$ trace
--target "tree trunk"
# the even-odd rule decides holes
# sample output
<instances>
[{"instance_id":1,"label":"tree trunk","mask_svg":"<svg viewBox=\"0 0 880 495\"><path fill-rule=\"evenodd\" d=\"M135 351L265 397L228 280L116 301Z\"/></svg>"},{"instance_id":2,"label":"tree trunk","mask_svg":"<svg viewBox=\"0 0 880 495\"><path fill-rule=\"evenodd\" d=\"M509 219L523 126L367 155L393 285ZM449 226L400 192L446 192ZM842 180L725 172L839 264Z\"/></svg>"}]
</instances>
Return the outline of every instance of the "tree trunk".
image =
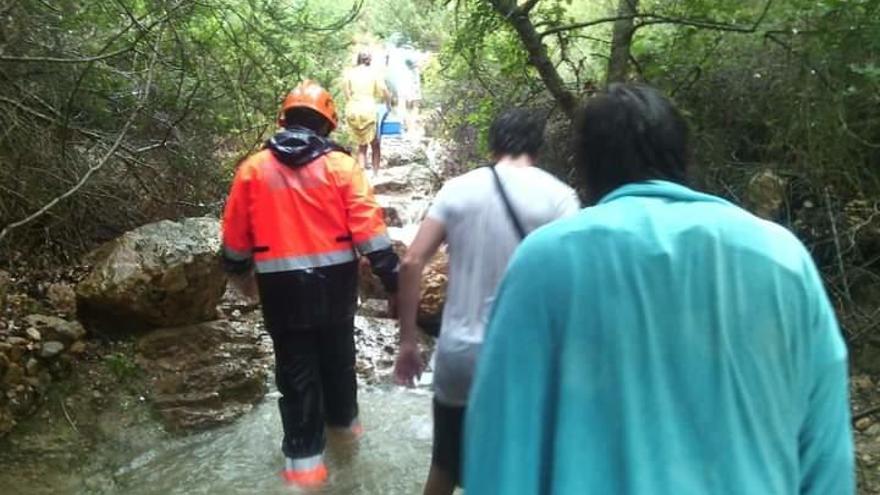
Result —
<instances>
[{"instance_id":1,"label":"tree trunk","mask_svg":"<svg viewBox=\"0 0 880 495\"><path fill-rule=\"evenodd\" d=\"M516 2L501 0L490 0L489 2L495 10L507 20L517 33L529 56L529 62L537 71L548 90L566 115L571 118L575 115L578 104L578 97L567 88L549 55L546 47L543 43L540 35L529 17L529 10L538 2L527 2L523 5L528 8L516 7Z\"/></svg>"},{"instance_id":2,"label":"tree trunk","mask_svg":"<svg viewBox=\"0 0 880 495\"><path fill-rule=\"evenodd\" d=\"M638 11L638 0L619 0L618 7L618 16L623 18L615 21L613 28L611 50L606 79L606 83L622 82L626 80L629 73L629 67L631 44L635 30L634 17Z\"/></svg>"}]
</instances>

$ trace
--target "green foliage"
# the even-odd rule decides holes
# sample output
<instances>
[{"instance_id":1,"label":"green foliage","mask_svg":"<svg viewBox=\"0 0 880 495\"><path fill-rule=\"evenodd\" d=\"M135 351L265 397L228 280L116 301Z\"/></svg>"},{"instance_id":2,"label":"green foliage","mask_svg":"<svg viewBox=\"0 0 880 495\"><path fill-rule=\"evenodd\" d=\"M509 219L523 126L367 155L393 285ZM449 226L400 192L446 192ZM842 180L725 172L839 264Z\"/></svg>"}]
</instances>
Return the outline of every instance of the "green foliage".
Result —
<instances>
[{"instance_id":1,"label":"green foliage","mask_svg":"<svg viewBox=\"0 0 880 495\"><path fill-rule=\"evenodd\" d=\"M41 0L21 0L0 5L0 129L0 227L21 219L72 188L95 166L94 176L49 213L17 229L0 244L0 261L10 261L34 248L57 254L77 253L138 224L162 218L217 213L235 162L262 142L272 130L280 98L302 78L312 78L332 87L346 62L355 18L361 6L360 1L328 2L293 0L137 0L48 2Z\"/></svg>"},{"instance_id":2,"label":"green foliage","mask_svg":"<svg viewBox=\"0 0 880 495\"><path fill-rule=\"evenodd\" d=\"M108 354L103 357L103 363L111 374L120 382L125 382L134 378L140 374L141 370L131 357L123 353L117 352Z\"/></svg>"}]
</instances>

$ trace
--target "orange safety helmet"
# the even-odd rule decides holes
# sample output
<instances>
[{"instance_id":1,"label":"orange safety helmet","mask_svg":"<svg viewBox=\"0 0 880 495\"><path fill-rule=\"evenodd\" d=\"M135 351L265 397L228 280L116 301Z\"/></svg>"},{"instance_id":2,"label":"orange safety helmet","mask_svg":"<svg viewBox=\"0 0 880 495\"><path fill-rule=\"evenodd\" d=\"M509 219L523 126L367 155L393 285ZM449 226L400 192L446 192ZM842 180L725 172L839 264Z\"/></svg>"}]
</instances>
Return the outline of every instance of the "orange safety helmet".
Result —
<instances>
[{"instance_id":1,"label":"orange safety helmet","mask_svg":"<svg viewBox=\"0 0 880 495\"><path fill-rule=\"evenodd\" d=\"M285 114L288 110L299 107L311 109L327 119L330 123L332 132L338 125L338 118L335 104L331 94L316 82L309 80L305 80L292 90L286 97L283 103L279 117L278 122L281 127L285 127Z\"/></svg>"}]
</instances>

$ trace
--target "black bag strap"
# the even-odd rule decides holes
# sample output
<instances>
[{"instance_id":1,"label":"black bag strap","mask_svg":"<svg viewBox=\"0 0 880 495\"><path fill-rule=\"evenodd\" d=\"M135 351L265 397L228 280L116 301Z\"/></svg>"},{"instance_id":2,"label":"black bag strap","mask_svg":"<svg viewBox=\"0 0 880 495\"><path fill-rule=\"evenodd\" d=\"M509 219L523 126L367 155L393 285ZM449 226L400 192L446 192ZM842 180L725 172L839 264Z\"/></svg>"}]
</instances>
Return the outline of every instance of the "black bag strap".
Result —
<instances>
[{"instance_id":1,"label":"black bag strap","mask_svg":"<svg viewBox=\"0 0 880 495\"><path fill-rule=\"evenodd\" d=\"M494 165L490 165L490 169L493 175L497 189L504 203L508 216L516 231L520 239L523 240L526 236L526 232L517 215L508 196L498 173Z\"/></svg>"}]
</instances>

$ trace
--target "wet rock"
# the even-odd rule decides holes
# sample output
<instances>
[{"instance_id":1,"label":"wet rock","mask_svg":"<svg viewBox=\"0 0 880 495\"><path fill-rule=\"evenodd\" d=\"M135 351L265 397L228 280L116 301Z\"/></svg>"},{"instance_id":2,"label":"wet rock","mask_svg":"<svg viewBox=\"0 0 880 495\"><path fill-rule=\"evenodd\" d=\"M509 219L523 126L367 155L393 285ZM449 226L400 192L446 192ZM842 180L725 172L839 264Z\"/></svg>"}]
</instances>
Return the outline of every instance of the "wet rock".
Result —
<instances>
[{"instance_id":1,"label":"wet rock","mask_svg":"<svg viewBox=\"0 0 880 495\"><path fill-rule=\"evenodd\" d=\"M874 423L873 419L869 417L864 417L859 419L859 420L855 422L855 426L857 430L862 431L868 430Z\"/></svg>"},{"instance_id":2,"label":"wet rock","mask_svg":"<svg viewBox=\"0 0 880 495\"><path fill-rule=\"evenodd\" d=\"M391 227L403 227L403 222L398 211L395 207L383 207L384 215L384 219L386 226Z\"/></svg>"},{"instance_id":3,"label":"wet rock","mask_svg":"<svg viewBox=\"0 0 880 495\"><path fill-rule=\"evenodd\" d=\"M71 354L78 355L84 354L87 348L85 342L81 341L77 341L71 345L71 347L69 351Z\"/></svg>"},{"instance_id":4,"label":"wet rock","mask_svg":"<svg viewBox=\"0 0 880 495\"><path fill-rule=\"evenodd\" d=\"M417 319L417 323L430 334L435 335L439 330L448 282L448 258L445 252L439 251L423 271L421 286L421 296ZM360 268L360 291L361 299L366 301L386 298L387 297L379 279L372 274L368 263L363 262ZM402 259L407 247L403 243L395 241L394 249ZM374 311L370 314L364 313L364 316L381 316ZM372 308L366 308L368 312Z\"/></svg>"},{"instance_id":5,"label":"wet rock","mask_svg":"<svg viewBox=\"0 0 880 495\"><path fill-rule=\"evenodd\" d=\"M746 205L754 214L762 218L772 220L778 218L785 200L786 181L770 170L764 170L754 175L750 180L746 189L745 195Z\"/></svg>"},{"instance_id":6,"label":"wet rock","mask_svg":"<svg viewBox=\"0 0 880 495\"><path fill-rule=\"evenodd\" d=\"M140 227L101 247L89 256L94 268L77 287L77 300L79 317L88 326L109 334L119 334L150 328L178 326L213 319L226 286L226 279L217 255L219 248L219 221L209 218L188 218L180 222L164 221Z\"/></svg>"},{"instance_id":7,"label":"wet rock","mask_svg":"<svg viewBox=\"0 0 880 495\"><path fill-rule=\"evenodd\" d=\"M423 273L421 288L421 297L417 317L417 324L429 334L436 336L440 328L448 281L448 257L445 252L438 252Z\"/></svg>"},{"instance_id":8,"label":"wet rock","mask_svg":"<svg viewBox=\"0 0 880 495\"><path fill-rule=\"evenodd\" d=\"M398 331L395 320L362 316L358 315L355 320L355 340L358 351L356 365L356 369L361 378L370 383L389 382L393 367L393 361L385 349L390 348L397 350Z\"/></svg>"},{"instance_id":9,"label":"wet rock","mask_svg":"<svg viewBox=\"0 0 880 495\"><path fill-rule=\"evenodd\" d=\"M8 367L4 375L2 384L8 389L12 388L22 383L25 377L25 371L19 364L12 362Z\"/></svg>"},{"instance_id":10,"label":"wet rock","mask_svg":"<svg viewBox=\"0 0 880 495\"><path fill-rule=\"evenodd\" d=\"M38 342L42 339L41 333L36 327L30 327L26 329L25 333L30 340Z\"/></svg>"},{"instance_id":11,"label":"wet rock","mask_svg":"<svg viewBox=\"0 0 880 495\"><path fill-rule=\"evenodd\" d=\"M49 285L46 292L46 296L53 308L61 313L68 315L74 314L76 310L76 293L74 288L71 284L63 283L54 283Z\"/></svg>"},{"instance_id":12,"label":"wet rock","mask_svg":"<svg viewBox=\"0 0 880 495\"><path fill-rule=\"evenodd\" d=\"M366 300L362 300L358 309L358 314L362 316L378 318L388 318L388 303L386 300L376 299L368 299Z\"/></svg>"},{"instance_id":13,"label":"wet rock","mask_svg":"<svg viewBox=\"0 0 880 495\"><path fill-rule=\"evenodd\" d=\"M851 377L851 384L854 389L860 392L867 392L874 389L875 385L871 377L868 375L861 374L863 375L855 375Z\"/></svg>"},{"instance_id":14,"label":"wet rock","mask_svg":"<svg viewBox=\"0 0 880 495\"><path fill-rule=\"evenodd\" d=\"M155 330L137 340L138 363L150 378L152 400L167 428L173 431L196 430L226 423L249 411L265 394L267 373L264 364L270 356L265 347L260 345L260 339L253 326L221 320L181 327Z\"/></svg>"},{"instance_id":15,"label":"wet rock","mask_svg":"<svg viewBox=\"0 0 880 495\"><path fill-rule=\"evenodd\" d=\"M411 169L407 175L407 181L413 194L413 198L417 198L423 195L432 196L439 188L442 184L442 177L428 166L416 166Z\"/></svg>"},{"instance_id":16,"label":"wet rock","mask_svg":"<svg viewBox=\"0 0 880 495\"><path fill-rule=\"evenodd\" d=\"M12 346L9 349L6 354L11 362L21 362L23 355L27 352L27 347L30 343L26 340L18 337L10 337L7 342Z\"/></svg>"},{"instance_id":17,"label":"wet rock","mask_svg":"<svg viewBox=\"0 0 880 495\"><path fill-rule=\"evenodd\" d=\"M242 294L235 286L236 285L229 283L221 301L221 307L225 315L235 311L246 312L250 312L259 309L259 302L258 298L249 298Z\"/></svg>"},{"instance_id":18,"label":"wet rock","mask_svg":"<svg viewBox=\"0 0 880 495\"><path fill-rule=\"evenodd\" d=\"M85 337L86 333L85 329L79 322L73 321L68 321L58 317L35 314L25 318L26 323L34 328L38 329L42 337L48 340L55 340L70 344Z\"/></svg>"},{"instance_id":19,"label":"wet rock","mask_svg":"<svg viewBox=\"0 0 880 495\"><path fill-rule=\"evenodd\" d=\"M36 376L39 372L41 368L38 360L32 357L28 359L28 360L25 366L25 369L28 376Z\"/></svg>"},{"instance_id":20,"label":"wet rock","mask_svg":"<svg viewBox=\"0 0 880 495\"><path fill-rule=\"evenodd\" d=\"M386 168L392 168L416 164L424 164L428 162L428 158L425 146L421 142L415 141L402 140L397 142L393 142L389 141L388 146L383 143L382 156Z\"/></svg>"},{"instance_id":21,"label":"wet rock","mask_svg":"<svg viewBox=\"0 0 880 495\"><path fill-rule=\"evenodd\" d=\"M40 350L40 357L46 359L50 359L55 357L59 355L63 351L65 347L63 343L56 341L48 341L43 343Z\"/></svg>"},{"instance_id":22,"label":"wet rock","mask_svg":"<svg viewBox=\"0 0 880 495\"><path fill-rule=\"evenodd\" d=\"M373 184L374 192L378 194L401 193L406 191L411 187L407 181L406 176L400 176L384 175L375 180Z\"/></svg>"}]
</instances>

